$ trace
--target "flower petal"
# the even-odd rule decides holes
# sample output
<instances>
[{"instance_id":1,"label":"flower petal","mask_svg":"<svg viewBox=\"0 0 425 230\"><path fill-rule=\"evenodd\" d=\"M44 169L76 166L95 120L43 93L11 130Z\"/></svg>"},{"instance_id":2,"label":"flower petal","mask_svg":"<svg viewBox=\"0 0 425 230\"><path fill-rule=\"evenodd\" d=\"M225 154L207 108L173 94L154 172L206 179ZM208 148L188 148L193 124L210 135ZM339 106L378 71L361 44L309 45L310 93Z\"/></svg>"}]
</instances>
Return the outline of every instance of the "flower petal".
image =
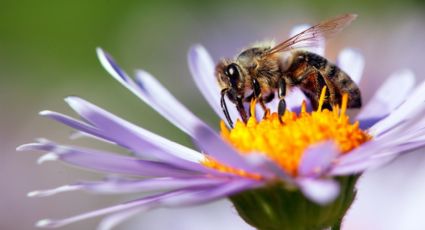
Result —
<instances>
[{"instance_id":1,"label":"flower petal","mask_svg":"<svg viewBox=\"0 0 425 230\"><path fill-rule=\"evenodd\" d=\"M48 156L55 156L54 160L59 159L72 165L82 167L88 169L110 173L115 173L139 176L168 176L185 177L196 174L196 172L181 169L168 164L157 162L141 160L131 157L117 155L112 153L85 148L86 149L68 146L61 146L51 142L46 142L42 143L33 143L20 146L17 150L20 151L41 151L50 152L41 158Z\"/></svg>"},{"instance_id":2,"label":"flower petal","mask_svg":"<svg viewBox=\"0 0 425 230\"><path fill-rule=\"evenodd\" d=\"M57 228L65 226L72 223L87 219L92 218L103 215L125 211L130 210L135 210L137 207L137 211L148 210L154 207L158 206L158 201L162 199L182 193L183 192L179 191L175 192L164 193L147 197L133 201L128 202L105 208L81 214L71 217L64 219L57 220L47 219L40 220L36 224L37 227L46 228Z\"/></svg>"},{"instance_id":3,"label":"flower petal","mask_svg":"<svg viewBox=\"0 0 425 230\"><path fill-rule=\"evenodd\" d=\"M200 204L214 200L227 197L227 196L259 185L257 181L237 180L236 181L224 183L223 185L208 189L186 190L181 190L159 194L132 201L82 214L64 219L58 220L45 219L38 222L36 227L53 228L60 227L86 219L109 214L126 212L132 210L139 212L158 207L169 207L189 205Z\"/></svg>"},{"instance_id":4,"label":"flower petal","mask_svg":"<svg viewBox=\"0 0 425 230\"><path fill-rule=\"evenodd\" d=\"M189 68L196 85L206 100L213 109L221 119L227 123L227 119L225 117L221 108L220 101L220 90L215 76L214 75L214 63L211 57L207 51L202 45L196 45L191 47L188 54L188 58ZM240 117L235 107L236 106L232 106L228 106L228 110L231 118L235 120ZM226 104L231 105L231 104L226 97Z\"/></svg>"},{"instance_id":5,"label":"flower petal","mask_svg":"<svg viewBox=\"0 0 425 230\"><path fill-rule=\"evenodd\" d=\"M148 73L144 71L138 71L136 82L123 71L120 68L109 54L98 48L97 50L98 58L105 69L118 81L135 95L142 100L183 131L192 136L193 126L197 125L204 123L186 108L178 101L157 81Z\"/></svg>"},{"instance_id":6,"label":"flower petal","mask_svg":"<svg viewBox=\"0 0 425 230\"><path fill-rule=\"evenodd\" d=\"M321 175L325 172L327 172L332 162L337 156L339 152L335 143L331 141L329 141L322 143L318 144L307 149L303 155L301 162L299 166L298 171L299 176L304 177L317 177Z\"/></svg>"},{"instance_id":7,"label":"flower petal","mask_svg":"<svg viewBox=\"0 0 425 230\"><path fill-rule=\"evenodd\" d=\"M139 86L143 96L148 103L153 109L157 110L160 114L186 133L192 137L194 137L194 131L195 127L202 125L206 126L206 124L202 121L190 111L182 104L161 85L153 76L146 72L139 69L136 73L136 84Z\"/></svg>"},{"instance_id":8,"label":"flower petal","mask_svg":"<svg viewBox=\"0 0 425 230\"><path fill-rule=\"evenodd\" d=\"M380 120L385 117L393 110L403 102L411 91L414 85L415 79L414 75L411 71L407 70L400 70L391 75L377 91L370 101L366 105L360 112L356 119L360 121L360 124L363 130L364 129L368 128Z\"/></svg>"},{"instance_id":9,"label":"flower petal","mask_svg":"<svg viewBox=\"0 0 425 230\"><path fill-rule=\"evenodd\" d=\"M250 163L248 159L241 155L232 147L227 143L216 133L207 127L202 126L197 129L195 137L197 137L194 141L197 146L204 152L223 164L252 173L259 173L264 172L258 165Z\"/></svg>"},{"instance_id":10,"label":"flower petal","mask_svg":"<svg viewBox=\"0 0 425 230\"><path fill-rule=\"evenodd\" d=\"M173 157L173 160L179 159L188 161L197 162L204 160L204 156L198 152L171 141L126 121L78 97L68 97L66 100L73 109L82 117L97 127L97 129L101 130L104 136L107 136L115 142L123 144L127 148L137 152L140 154L149 151L147 157L157 157L163 160Z\"/></svg>"},{"instance_id":11,"label":"flower petal","mask_svg":"<svg viewBox=\"0 0 425 230\"><path fill-rule=\"evenodd\" d=\"M172 177L152 178L140 180L120 179L109 179L105 181L80 182L75 184L62 186L53 189L33 191L28 194L29 197L44 197L54 195L65 192L81 190L98 193L107 194L116 194L133 193L146 192L165 191L185 189L196 188L202 188L211 187L222 184L232 179L229 178L222 178L199 176L195 175L191 177L179 178Z\"/></svg>"},{"instance_id":12,"label":"flower petal","mask_svg":"<svg viewBox=\"0 0 425 230\"><path fill-rule=\"evenodd\" d=\"M394 144L386 147L378 151L370 149L369 154L363 154L363 157L354 158L341 160L339 164L335 165L329 175L340 176L358 173L371 168L375 168L386 164L401 154L413 151L416 149L421 148L425 146L425 140L410 141L406 140L402 143ZM421 136L425 135L425 133L422 133Z\"/></svg>"},{"instance_id":13,"label":"flower petal","mask_svg":"<svg viewBox=\"0 0 425 230\"><path fill-rule=\"evenodd\" d=\"M141 210L137 209L129 209L131 210L124 211L109 215L102 219L97 228L97 230L110 230L117 226L123 222L131 218L141 212Z\"/></svg>"},{"instance_id":14,"label":"flower petal","mask_svg":"<svg viewBox=\"0 0 425 230\"><path fill-rule=\"evenodd\" d=\"M41 114L76 129L78 129L89 134L110 142L120 145L132 151L137 155L149 159L155 158L173 165L191 170L202 171L211 171L200 165L198 162L202 160L204 156L198 152L174 142L168 140L141 128L133 125L104 111L108 115L110 115L112 120L111 123L118 122L122 122L127 125L120 126L116 125L119 130L111 131L104 131L92 126L59 113L48 111L43 111Z\"/></svg>"},{"instance_id":15,"label":"flower petal","mask_svg":"<svg viewBox=\"0 0 425 230\"><path fill-rule=\"evenodd\" d=\"M302 178L297 181L301 190L307 198L319 204L324 205L332 201L336 198L339 193L340 188L337 182L333 180L329 179L318 179L306 178Z\"/></svg>"},{"instance_id":16,"label":"flower petal","mask_svg":"<svg viewBox=\"0 0 425 230\"><path fill-rule=\"evenodd\" d=\"M337 66L339 67L348 74L353 81L357 84L359 84L360 80L361 80L365 64L364 58L362 54L359 52L353 49L349 48L346 48L342 50L338 56L337 61Z\"/></svg>"},{"instance_id":17,"label":"flower petal","mask_svg":"<svg viewBox=\"0 0 425 230\"><path fill-rule=\"evenodd\" d=\"M231 195L240 192L244 190L250 189L261 186L263 182L252 180L239 179L224 183L221 185L208 189L193 190L190 192L183 193L179 196L169 197L168 199L161 201L161 206L168 207L177 207L193 205L197 205L209 202L218 199L222 198L226 198Z\"/></svg>"},{"instance_id":18,"label":"flower petal","mask_svg":"<svg viewBox=\"0 0 425 230\"><path fill-rule=\"evenodd\" d=\"M417 114L417 112L422 110L425 106L425 82L422 82L400 106L384 119L383 119L370 128L370 133L375 136L377 136L384 133L390 129L398 124L407 120L411 117Z\"/></svg>"}]
</instances>

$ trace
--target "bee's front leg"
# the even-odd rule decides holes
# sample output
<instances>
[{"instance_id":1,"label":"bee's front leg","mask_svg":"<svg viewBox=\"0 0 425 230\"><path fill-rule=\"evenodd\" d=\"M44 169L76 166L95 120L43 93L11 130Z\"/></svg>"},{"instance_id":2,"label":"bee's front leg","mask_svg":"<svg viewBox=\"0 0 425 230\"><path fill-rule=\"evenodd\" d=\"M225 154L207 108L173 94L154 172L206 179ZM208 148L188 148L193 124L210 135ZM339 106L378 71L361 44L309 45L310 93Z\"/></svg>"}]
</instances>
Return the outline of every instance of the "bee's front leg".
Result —
<instances>
[{"instance_id":1,"label":"bee's front leg","mask_svg":"<svg viewBox=\"0 0 425 230\"><path fill-rule=\"evenodd\" d=\"M236 107L244 123L247 123L248 122L248 118L247 114L243 105L243 99L240 97L238 97L236 103Z\"/></svg>"}]
</instances>

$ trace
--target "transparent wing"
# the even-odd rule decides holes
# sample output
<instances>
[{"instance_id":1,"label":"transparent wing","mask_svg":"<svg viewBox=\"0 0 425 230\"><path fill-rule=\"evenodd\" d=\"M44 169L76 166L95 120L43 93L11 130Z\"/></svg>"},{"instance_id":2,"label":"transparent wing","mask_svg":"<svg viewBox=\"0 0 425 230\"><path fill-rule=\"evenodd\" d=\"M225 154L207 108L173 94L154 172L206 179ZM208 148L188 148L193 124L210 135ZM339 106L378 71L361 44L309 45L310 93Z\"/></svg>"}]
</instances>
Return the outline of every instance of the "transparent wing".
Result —
<instances>
[{"instance_id":1,"label":"transparent wing","mask_svg":"<svg viewBox=\"0 0 425 230\"><path fill-rule=\"evenodd\" d=\"M320 41L331 37L343 29L350 24L353 20L357 18L357 14L345 14L322 22L303 31L281 43L269 50L266 54L267 55L273 54L278 52L282 52L294 49L300 48L315 47L319 45Z\"/></svg>"}]
</instances>

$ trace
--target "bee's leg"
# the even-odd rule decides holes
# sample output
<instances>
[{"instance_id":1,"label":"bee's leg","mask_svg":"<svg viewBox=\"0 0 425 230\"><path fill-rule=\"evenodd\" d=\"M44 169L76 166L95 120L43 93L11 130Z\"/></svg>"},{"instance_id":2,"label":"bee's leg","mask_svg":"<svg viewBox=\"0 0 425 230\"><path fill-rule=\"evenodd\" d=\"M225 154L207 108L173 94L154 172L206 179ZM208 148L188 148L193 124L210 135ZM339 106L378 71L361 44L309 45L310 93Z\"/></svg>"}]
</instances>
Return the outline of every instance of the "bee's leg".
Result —
<instances>
[{"instance_id":1,"label":"bee's leg","mask_svg":"<svg viewBox=\"0 0 425 230\"><path fill-rule=\"evenodd\" d=\"M322 108L325 109L332 110L332 106L329 102L330 98L330 88L327 81L326 80L317 68L311 66L299 77L298 78L298 82L302 84L303 82L306 83L313 85L314 91L312 92L307 91L303 90L304 94L309 98L313 108L315 110L318 108L320 95L323 88L325 85L327 88L326 93L326 97L327 99L323 104Z\"/></svg>"},{"instance_id":2,"label":"bee's leg","mask_svg":"<svg viewBox=\"0 0 425 230\"><path fill-rule=\"evenodd\" d=\"M261 94L261 87L259 83L256 79L253 79L252 83L253 87L253 93L255 98L257 99L265 113L266 113L267 109L267 107L265 105L263 98Z\"/></svg>"},{"instance_id":3,"label":"bee's leg","mask_svg":"<svg viewBox=\"0 0 425 230\"><path fill-rule=\"evenodd\" d=\"M322 90L325 85L326 87L325 98L326 98L324 102L323 101L322 109L327 109L331 111L332 111L332 105L330 104L331 96L330 91L331 89L327 83L326 79L323 76L318 70L317 72L317 80L320 87L317 88L318 92L317 91L317 95L320 95Z\"/></svg>"},{"instance_id":4,"label":"bee's leg","mask_svg":"<svg viewBox=\"0 0 425 230\"><path fill-rule=\"evenodd\" d=\"M247 123L248 122L248 118L247 114L243 105L243 99L239 97L237 98L236 107L244 123Z\"/></svg>"},{"instance_id":5,"label":"bee's leg","mask_svg":"<svg viewBox=\"0 0 425 230\"><path fill-rule=\"evenodd\" d=\"M286 110L286 102L284 98L286 94L286 83L284 79L285 78L280 78L278 82L278 95L279 99L278 108L278 114L279 120L282 124L283 123L282 118L281 118L284 114Z\"/></svg>"},{"instance_id":6,"label":"bee's leg","mask_svg":"<svg viewBox=\"0 0 425 230\"><path fill-rule=\"evenodd\" d=\"M233 128L233 123L229 114L228 109L226 104L225 99L224 97L227 91L227 89L225 89L221 91L221 107L224 114L227 120L230 127Z\"/></svg>"}]
</instances>

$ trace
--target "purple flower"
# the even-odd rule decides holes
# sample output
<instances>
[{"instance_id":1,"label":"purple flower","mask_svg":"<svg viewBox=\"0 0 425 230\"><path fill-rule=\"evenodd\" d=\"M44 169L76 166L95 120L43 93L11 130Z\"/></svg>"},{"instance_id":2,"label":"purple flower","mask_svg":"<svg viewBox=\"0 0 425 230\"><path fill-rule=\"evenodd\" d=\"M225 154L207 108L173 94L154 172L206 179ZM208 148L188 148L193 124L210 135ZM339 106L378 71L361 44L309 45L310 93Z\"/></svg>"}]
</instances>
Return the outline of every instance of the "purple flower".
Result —
<instances>
[{"instance_id":1,"label":"purple flower","mask_svg":"<svg viewBox=\"0 0 425 230\"><path fill-rule=\"evenodd\" d=\"M280 191L283 195L288 191L292 200L314 204L320 210L330 204L341 204L345 207L329 220L319 224L330 227L335 218L341 218L351 203L354 196L354 185L356 177L366 169L383 165L401 154L423 146L425 142L425 124L422 116L425 110L425 83L420 83L414 89L414 75L408 70L399 71L392 76L376 91L375 95L361 110L355 118L365 140L344 152L336 137L327 137L313 144L309 142L307 148L302 149L298 164L290 164L292 171L278 162L275 157L251 149L248 153L236 145L244 141L233 141L223 123L221 136L173 97L155 78L145 71L137 71L135 79L128 76L105 51L98 49L98 56L103 67L121 84L192 138L199 150L194 150L162 137L122 119L83 99L76 97L69 97L64 100L83 119L79 120L53 111L43 111L39 114L76 129L79 135L97 139L120 146L131 152L130 156L88 148L61 145L45 139L18 147L19 151L40 151L48 153L39 158L39 163L58 160L71 165L104 173L107 177L101 181L79 182L49 190L30 192L29 197L43 197L63 192L81 190L103 194L148 192L152 194L132 201L59 220L39 220L37 227L59 227L78 221L102 215L108 215L100 224L99 229L109 229L137 213L159 207L171 207L201 204L228 197L233 201L240 215L249 223L255 226L263 226L260 220L257 224L247 212L249 205L259 205L251 202L256 199L266 203L270 192ZM226 120L220 109L220 94L214 75L214 63L205 49L197 44L189 50L188 60L194 81L210 105L222 120ZM364 61L360 54L349 48L340 53L337 64L351 76L354 81L360 82ZM289 114L296 114L302 109L301 102L306 99L296 88L287 98ZM234 121L238 118L236 110L229 105L229 111ZM336 116L341 119L349 118L342 112ZM252 122L261 124L253 115ZM348 127L357 126L347 121ZM240 122L235 126L245 126ZM315 52L324 52L322 48ZM270 108L275 108L272 101Z\"/></svg>"}]
</instances>

